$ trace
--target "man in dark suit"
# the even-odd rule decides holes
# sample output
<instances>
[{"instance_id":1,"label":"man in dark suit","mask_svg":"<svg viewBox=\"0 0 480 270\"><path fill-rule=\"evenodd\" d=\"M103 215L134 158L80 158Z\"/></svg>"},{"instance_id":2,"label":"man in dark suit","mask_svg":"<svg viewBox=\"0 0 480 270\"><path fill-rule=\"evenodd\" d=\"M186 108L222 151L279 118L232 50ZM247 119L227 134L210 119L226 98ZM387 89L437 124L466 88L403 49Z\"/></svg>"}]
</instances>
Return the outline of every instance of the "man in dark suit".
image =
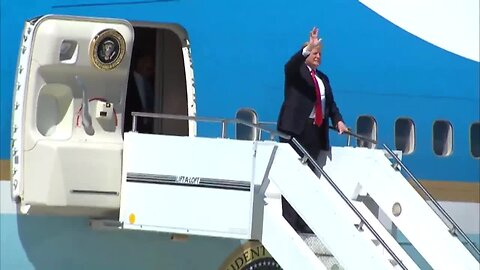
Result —
<instances>
[{"instance_id":1,"label":"man in dark suit","mask_svg":"<svg viewBox=\"0 0 480 270\"><path fill-rule=\"evenodd\" d=\"M299 142L312 157L316 158L321 150L330 150L328 131L328 119L330 118L339 133L343 133L347 128L343 121L342 116L335 102L332 90L327 76L317 69L321 62L321 54L322 46L321 42L318 38L318 30L315 26L310 33L309 40L302 49L292 56L285 66L285 78L284 101L281 108L277 125L278 130L288 134L296 138ZM306 224L285 199L282 197L283 216L297 232L312 232ZM288 142L287 140L281 139L282 142Z\"/></svg>"},{"instance_id":2,"label":"man in dark suit","mask_svg":"<svg viewBox=\"0 0 480 270\"><path fill-rule=\"evenodd\" d=\"M130 73L128 84L124 123L124 132L129 132L132 128L132 119L131 112L154 112L154 89L153 85L154 65L154 59L152 55L144 53L137 56L132 60L133 69ZM151 133L153 130L153 119L140 117L137 120L137 131L143 133Z\"/></svg>"}]
</instances>

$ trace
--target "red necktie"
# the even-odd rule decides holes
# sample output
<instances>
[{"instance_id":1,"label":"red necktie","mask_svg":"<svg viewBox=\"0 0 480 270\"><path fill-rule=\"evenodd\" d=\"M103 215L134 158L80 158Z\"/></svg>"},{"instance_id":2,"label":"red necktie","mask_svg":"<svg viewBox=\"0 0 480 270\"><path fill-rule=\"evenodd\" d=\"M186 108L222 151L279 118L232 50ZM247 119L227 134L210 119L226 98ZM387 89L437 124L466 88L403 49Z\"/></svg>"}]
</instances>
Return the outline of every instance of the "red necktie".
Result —
<instances>
[{"instance_id":1,"label":"red necktie","mask_svg":"<svg viewBox=\"0 0 480 270\"><path fill-rule=\"evenodd\" d=\"M321 125L323 121L322 105L321 100L321 94L318 82L316 78L316 72L315 70L311 70L311 73L312 79L314 83L316 96L315 107L315 114L314 125L318 126L322 126Z\"/></svg>"}]
</instances>

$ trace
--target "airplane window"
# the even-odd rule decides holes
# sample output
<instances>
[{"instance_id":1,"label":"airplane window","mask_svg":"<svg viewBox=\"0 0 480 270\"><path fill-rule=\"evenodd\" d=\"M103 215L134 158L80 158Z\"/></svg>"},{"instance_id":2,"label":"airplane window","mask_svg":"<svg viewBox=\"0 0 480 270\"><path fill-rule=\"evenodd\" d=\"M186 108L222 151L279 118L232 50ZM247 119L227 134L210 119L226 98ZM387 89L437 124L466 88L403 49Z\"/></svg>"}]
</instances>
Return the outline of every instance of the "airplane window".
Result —
<instances>
[{"instance_id":1,"label":"airplane window","mask_svg":"<svg viewBox=\"0 0 480 270\"><path fill-rule=\"evenodd\" d=\"M414 124L412 120L408 118L398 118L395 123L395 146L397 150L401 150L403 154L407 155L412 153L415 148L415 128Z\"/></svg>"},{"instance_id":2,"label":"airplane window","mask_svg":"<svg viewBox=\"0 0 480 270\"><path fill-rule=\"evenodd\" d=\"M258 129L239 123L234 127L236 128L235 132L236 136L236 139L241 140L258 140L259 136L259 132ZM237 119L243 120L247 122L257 124L258 122L258 117L256 112L252 109L246 108L242 108L237 111L236 116Z\"/></svg>"},{"instance_id":3,"label":"airplane window","mask_svg":"<svg viewBox=\"0 0 480 270\"><path fill-rule=\"evenodd\" d=\"M436 155L441 156L448 156L452 153L453 145L453 131L451 123L447 121L439 120L441 121L435 121L433 127L433 149Z\"/></svg>"},{"instance_id":4,"label":"airplane window","mask_svg":"<svg viewBox=\"0 0 480 270\"><path fill-rule=\"evenodd\" d=\"M60 48L59 57L60 62L66 64L73 64L77 61L78 53L78 46L77 41L71 40L63 40Z\"/></svg>"},{"instance_id":5,"label":"airplane window","mask_svg":"<svg viewBox=\"0 0 480 270\"><path fill-rule=\"evenodd\" d=\"M375 140L377 139L377 124L375 119L371 116L360 116L357 120L356 126L357 134L370 139ZM359 147L374 148L375 144L357 139L357 146Z\"/></svg>"},{"instance_id":6,"label":"airplane window","mask_svg":"<svg viewBox=\"0 0 480 270\"><path fill-rule=\"evenodd\" d=\"M478 158L480 157L480 122L479 122L472 124L472 125L470 129L470 150L473 157Z\"/></svg>"}]
</instances>

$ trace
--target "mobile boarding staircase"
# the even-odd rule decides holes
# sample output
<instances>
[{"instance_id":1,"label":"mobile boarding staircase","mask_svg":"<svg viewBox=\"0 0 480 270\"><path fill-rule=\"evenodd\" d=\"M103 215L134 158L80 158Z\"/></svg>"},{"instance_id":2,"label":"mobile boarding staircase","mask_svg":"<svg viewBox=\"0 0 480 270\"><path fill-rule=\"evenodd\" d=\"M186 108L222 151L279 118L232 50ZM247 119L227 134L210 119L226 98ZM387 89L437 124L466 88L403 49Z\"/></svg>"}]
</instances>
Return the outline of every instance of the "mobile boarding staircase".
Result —
<instances>
[{"instance_id":1,"label":"mobile boarding staircase","mask_svg":"<svg viewBox=\"0 0 480 270\"><path fill-rule=\"evenodd\" d=\"M479 269L479 263L455 235L460 234L477 253L476 248L433 198L429 198L452 227L447 226L397 169L401 167L419 184L395 154L384 144L385 151L364 148L334 147L330 153L321 154L315 161L295 139L291 139L304 155L299 156L289 144L272 141L252 141L217 138L183 137L146 134L131 132L125 134L123 161L122 185L119 222L124 229L148 230L241 239L259 239L283 269L374 269L420 269L417 265L385 228L364 202L364 198L375 201L379 208L401 231L433 269ZM281 196L285 197L310 227L316 235L298 235L281 215ZM213 119L142 113L134 113L134 126L137 117L158 117L191 120L216 121ZM236 119L231 121L250 126L255 129L263 129L258 125ZM222 122L222 137L226 137L226 119L218 120ZM310 169L308 163L315 168L317 174ZM272 130L272 134L283 135Z\"/></svg>"}]
</instances>

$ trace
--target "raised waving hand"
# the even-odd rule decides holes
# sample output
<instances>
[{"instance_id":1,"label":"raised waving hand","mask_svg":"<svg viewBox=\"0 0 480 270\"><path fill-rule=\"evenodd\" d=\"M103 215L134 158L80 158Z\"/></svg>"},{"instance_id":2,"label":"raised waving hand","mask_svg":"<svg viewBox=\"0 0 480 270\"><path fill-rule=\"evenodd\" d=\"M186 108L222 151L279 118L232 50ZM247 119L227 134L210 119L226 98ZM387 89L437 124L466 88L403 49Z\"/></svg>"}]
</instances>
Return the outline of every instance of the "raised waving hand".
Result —
<instances>
[{"instance_id":1,"label":"raised waving hand","mask_svg":"<svg viewBox=\"0 0 480 270\"><path fill-rule=\"evenodd\" d=\"M310 51L314 48L318 46L320 44L320 40L322 40L318 38L318 33L319 31L317 27L312 27L314 28L310 31L309 38L308 48L306 48Z\"/></svg>"}]
</instances>

